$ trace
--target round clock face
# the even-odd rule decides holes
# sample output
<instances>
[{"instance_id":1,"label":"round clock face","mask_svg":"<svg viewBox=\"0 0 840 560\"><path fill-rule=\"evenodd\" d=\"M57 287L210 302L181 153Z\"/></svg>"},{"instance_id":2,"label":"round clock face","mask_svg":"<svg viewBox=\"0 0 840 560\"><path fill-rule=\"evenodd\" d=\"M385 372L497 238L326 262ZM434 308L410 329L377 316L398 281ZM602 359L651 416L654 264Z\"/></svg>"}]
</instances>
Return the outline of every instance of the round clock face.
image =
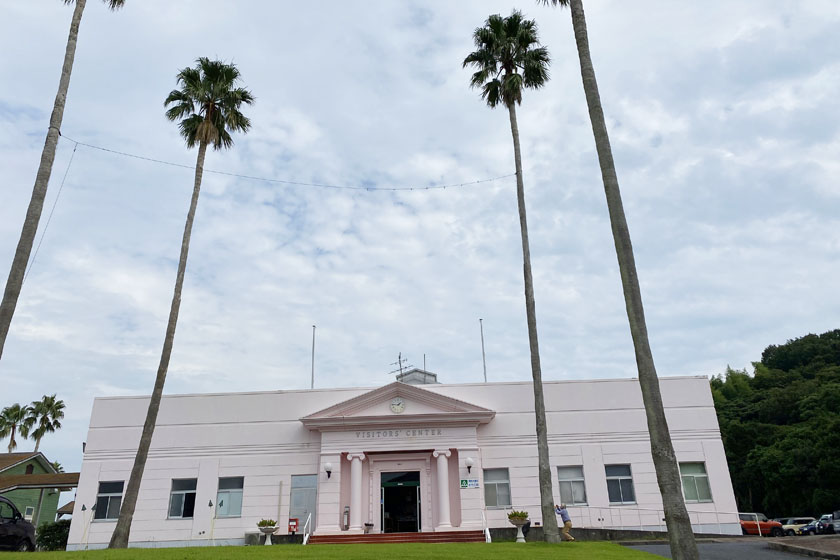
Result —
<instances>
[{"instance_id":1,"label":"round clock face","mask_svg":"<svg viewBox=\"0 0 840 560\"><path fill-rule=\"evenodd\" d=\"M398 397L391 400L390 407L393 413L402 413L405 409L405 403L404 399Z\"/></svg>"}]
</instances>

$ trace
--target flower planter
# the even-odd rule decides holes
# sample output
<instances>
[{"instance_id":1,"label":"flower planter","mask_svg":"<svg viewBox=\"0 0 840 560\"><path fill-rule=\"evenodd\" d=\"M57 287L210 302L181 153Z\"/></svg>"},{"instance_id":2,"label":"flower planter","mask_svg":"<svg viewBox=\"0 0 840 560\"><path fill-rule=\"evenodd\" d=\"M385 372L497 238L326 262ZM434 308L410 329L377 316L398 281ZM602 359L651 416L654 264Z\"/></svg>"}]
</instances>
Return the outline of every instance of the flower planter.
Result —
<instances>
[{"instance_id":1,"label":"flower planter","mask_svg":"<svg viewBox=\"0 0 840 560\"><path fill-rule=\"evenodd\" d=\"M276 532L278 526L263 526L258 528L262 533L266 535L265 545L272 545L271 539L271 535Z\"/></svg>"},{"instance_id":2,"label":"flower planter","mask_svg":"<svg viewBox=\"0 0 840 560\"><path fill-rule=\"evenodd\" d=\"M528 518L509 518L510 523L516 526L517 530L516 543L525 543L526 541L522 531L522 527L528 522Z\"/></svg>"}]
</instances>

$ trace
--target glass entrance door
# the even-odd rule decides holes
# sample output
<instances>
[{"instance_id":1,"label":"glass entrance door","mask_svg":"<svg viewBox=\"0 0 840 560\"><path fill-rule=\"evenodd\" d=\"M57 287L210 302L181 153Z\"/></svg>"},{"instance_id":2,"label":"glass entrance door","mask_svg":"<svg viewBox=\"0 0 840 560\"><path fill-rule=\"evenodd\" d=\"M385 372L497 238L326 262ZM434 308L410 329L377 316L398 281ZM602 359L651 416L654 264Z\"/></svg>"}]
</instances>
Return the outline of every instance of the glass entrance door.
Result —
<instances>
[{"instance_id":1,"label":"glass entrance door","mask_svg":"<svg viewBox=\"0 0 840 560\"><path fill-rule=\"evenodd\" d=\"M420 471L409 471L407 472L389 472L381 474L381 509L382 531L386 533L403 532L419 532L421 527L420 502Z\"/></svg>"},{"instance_id":2,"label":"glass entrance door","mask_svg":"<svg viewBox=\"0 0 840 560\"><path fill-rule=\"evenodd\" d=\"M308 517L311 515L310 530L314 529L315 523L315 514L317 495L317 475L293 475L291 478L291 489L289 517L298 519L299 529L302 532Z\"/></svg>"}]
</instances>

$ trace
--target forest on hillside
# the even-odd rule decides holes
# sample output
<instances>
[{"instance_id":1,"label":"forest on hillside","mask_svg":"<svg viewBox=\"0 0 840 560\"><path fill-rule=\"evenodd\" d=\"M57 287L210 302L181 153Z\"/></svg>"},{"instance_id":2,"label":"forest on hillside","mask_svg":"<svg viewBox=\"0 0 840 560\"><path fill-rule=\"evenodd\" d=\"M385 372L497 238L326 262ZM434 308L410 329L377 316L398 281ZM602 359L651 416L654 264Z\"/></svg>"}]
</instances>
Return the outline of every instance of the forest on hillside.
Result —
<instances>
[{"instance_id":1,"label":"forest on hillside","mask_svg":"<svg viewBox=\"0 0 840 560\"><path fill-rule=\"evenodd\" d=\"M727 368L726 373L711 378L711 387L739 511L764 513L770 517L797 515L815 516L840 509L840 328L818 335L810 334L778 346L770 345L763 351L760 362L753 362L754 373Z\"/></svg>"}]
</instances>

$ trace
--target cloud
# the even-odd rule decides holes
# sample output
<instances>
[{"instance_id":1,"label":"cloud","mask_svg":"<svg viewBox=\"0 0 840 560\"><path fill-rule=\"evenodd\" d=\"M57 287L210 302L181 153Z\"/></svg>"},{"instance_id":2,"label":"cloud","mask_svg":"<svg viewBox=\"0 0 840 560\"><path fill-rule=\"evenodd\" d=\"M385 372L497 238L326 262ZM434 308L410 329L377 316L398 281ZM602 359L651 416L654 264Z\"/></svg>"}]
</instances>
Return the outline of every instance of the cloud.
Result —
<instances>
[{"instance_id":1,"label":"cloud","mask_svg":"<svg viewBox=\"0 0 840 560\"><path fill-rule=\"evenodd\" d=\"M70 469L78 467L93 396L149 393L157 369L192 182L192 171L75 146L71 139L190 166L195 163L173 124L164 120L162 103L178 70L204 55L236 62L258 101L248 111L255 126L228 151L208 154L207 169L305 183L385 188L456 184L513 173L508 115L484 105L460 63L472 48L471 33L491 13L510 13L503 2L381 2L284 5L258 1L244 11L224 1L131 2L114 14L95 1L85 11L57 158L45 208L51 207L72 154L67 181L23 292L0 368L4 401L27 402L55 392L68 403L65 427L41 446ZM690 4L600 2L587 4L590 40L639 270L655 358L660 374L712 374L749 365L767 344L837 327L838 171L837 43L840 32L839 7L831 1L792 5L785 2ZM490 380L525 380L530 374L514 177L444 190L374 191L317 188L207 173L202 186L166 393L308 388L313 323L316 327L316 386L383 385L399 352L452 383L483 379L478 319L483 320ZM568 13L533 5L519 6L540 23L541 36L553 54L552 79L545 89L527 93L519 112L543 374L546 379L632 377L636 371L610 230ZM0 264L10 264L34 179L63 55L70 10L58 4L6 2L0 28L0 75L7 77L0 93Z\"/></svg>"}]
</instances>

